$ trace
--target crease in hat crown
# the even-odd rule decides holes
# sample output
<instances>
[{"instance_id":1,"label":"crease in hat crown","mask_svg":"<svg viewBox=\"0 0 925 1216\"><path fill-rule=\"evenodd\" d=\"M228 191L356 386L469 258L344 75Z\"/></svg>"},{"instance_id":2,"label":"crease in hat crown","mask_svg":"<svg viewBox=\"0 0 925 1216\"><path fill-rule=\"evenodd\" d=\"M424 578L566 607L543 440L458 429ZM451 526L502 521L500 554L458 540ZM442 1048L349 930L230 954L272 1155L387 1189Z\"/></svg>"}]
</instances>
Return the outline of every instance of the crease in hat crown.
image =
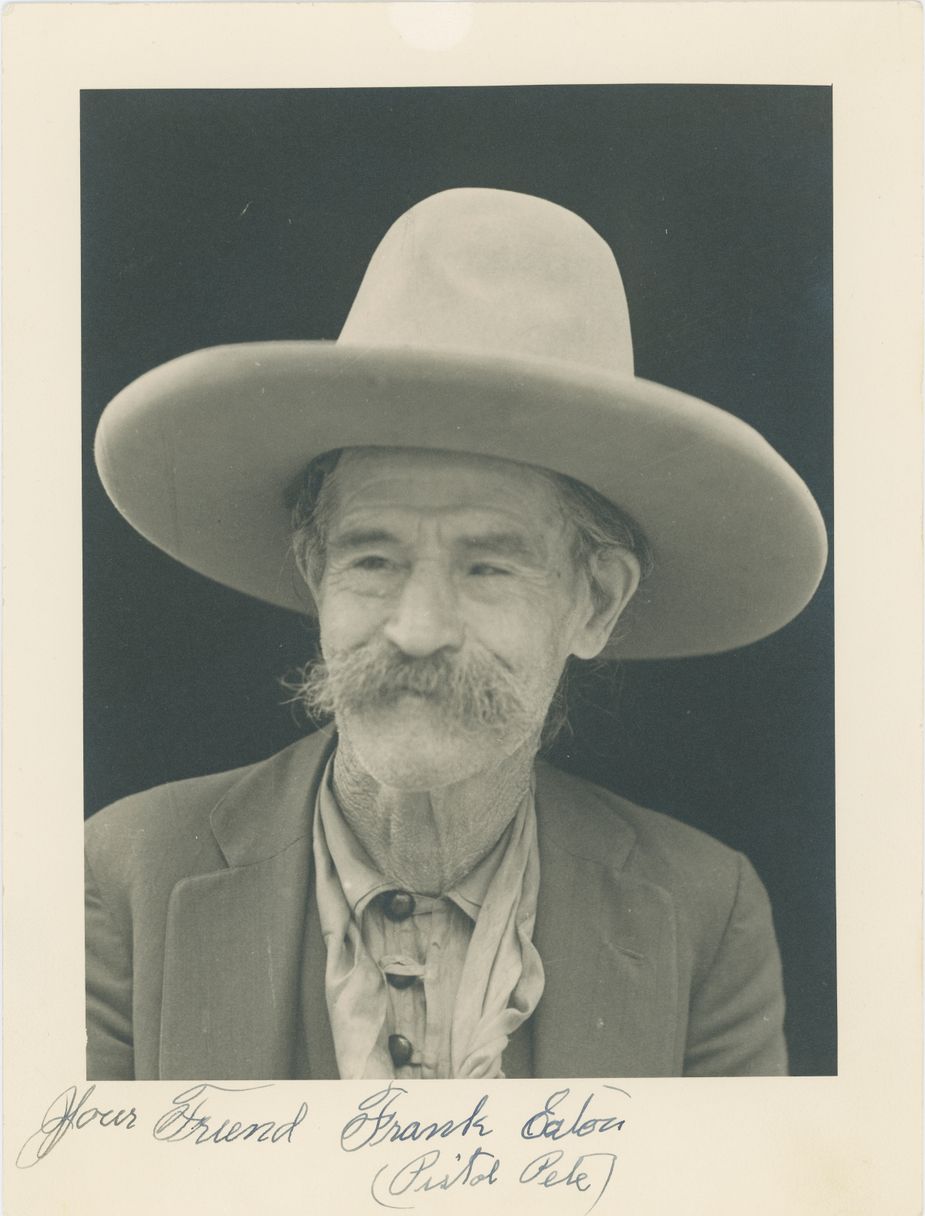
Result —
<instances>
[{"instance_id":1,"label":"crease in hat crown","mask_svg":"<svg viewBox=\"0 0 925 1216\"><path fill-rule=\"evenodd\" d=\"M441 192L418 203L396 220L377 246L338 340L339 344L445 350L511 357L553 359L632 378L634 371L629 314L622 280L612 250L592 227L571 211L540 198L503 190L463 188Z\"/></svg>"},{"instance_id":2,"label":"crease in hat crown","mask_svg":"<svg viewBox=\"0 0 925 1216\"><path fill-rule=\"evenodd\" d=\"M556 470L595 488L639 523L655 554L655 569L634 597L632 623L605 652L623 658L658 658L715 653L758 641L792 620L812 597L826 564L826 525L806 484L764 438L737 416L685 393L635 376L626 296L614 255L591 225L557 204L515 192L469 188L444 191L413 206L391 226L376 249L337 342L312 340L250 342L198 350L149 371L123 389L103 412L95 450L101 479L117 508L141 534L192 569L256 598L304 613L312 604L293 561L286 489L322 452L352 446L464 451Z\"/></svg>"}]
</instances>

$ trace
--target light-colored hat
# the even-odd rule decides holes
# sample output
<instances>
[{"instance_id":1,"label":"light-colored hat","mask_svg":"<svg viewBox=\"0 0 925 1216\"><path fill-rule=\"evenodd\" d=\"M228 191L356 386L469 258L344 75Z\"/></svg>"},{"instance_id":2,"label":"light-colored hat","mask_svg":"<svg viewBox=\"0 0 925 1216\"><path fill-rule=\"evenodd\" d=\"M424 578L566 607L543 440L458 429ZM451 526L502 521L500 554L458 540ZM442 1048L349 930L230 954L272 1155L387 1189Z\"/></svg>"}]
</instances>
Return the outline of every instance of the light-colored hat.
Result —
<instances>
[{"instance_id":1,"label":"light-colored hat","mask_svg":"<svg viewBox=\"0 0 925 1216\"><path fill-rule=\"evenodd\" d=\"M549 201L506 191L458 188L427 198L398 219L377 247L338 342L298 341L252 343L205 349L173 360L135 380L106 407L97 433L96 454L102 481L118 509L145 537L194 570L265 601L303 612L312 605L292 560L285 490L315 455L346 446L412 447L484 454L556 470L588 484L618 505L642 527L653 552L655 569L639 590L631 627L616 649L623 658L653 658L718 652L758 640L789 622L811 598L826 562L826 537L819 510L801 478L752 428L731 414L681 392L635 377L628 311L620 273L608 246L581 218Z\"/></svg>"}]
</instances>

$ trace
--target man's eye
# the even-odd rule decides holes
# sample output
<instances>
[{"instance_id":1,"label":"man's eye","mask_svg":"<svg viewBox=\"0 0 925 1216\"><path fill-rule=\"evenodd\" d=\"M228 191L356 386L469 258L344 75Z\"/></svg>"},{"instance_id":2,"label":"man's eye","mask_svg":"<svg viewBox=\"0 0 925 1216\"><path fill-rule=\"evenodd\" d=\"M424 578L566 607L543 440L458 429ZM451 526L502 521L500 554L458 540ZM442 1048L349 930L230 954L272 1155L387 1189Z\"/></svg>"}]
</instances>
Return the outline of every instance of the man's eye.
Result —
<instances>
[{"instance_id":1,"label":"man's eye","mask_svg":"<svg viewBox=\"0 0 925 1216\"><path fill-rule=\"evenodd\" d=\"M488 576L503 576L510 573L508 570L488 563L474 563L468 568L468 574L481 577Z\"/></svg>"},{"instance_id":2,"label":"man's eye","mask_svg":"<svg viewBox=\"0 0 925 1216\"><path fill-rule=\"evenodd\" d=\"M373 572L387 569L391 566L388 559L379 555L367 555L357 558L352 564L353 568Z\"/></svg>"}]
</instances>

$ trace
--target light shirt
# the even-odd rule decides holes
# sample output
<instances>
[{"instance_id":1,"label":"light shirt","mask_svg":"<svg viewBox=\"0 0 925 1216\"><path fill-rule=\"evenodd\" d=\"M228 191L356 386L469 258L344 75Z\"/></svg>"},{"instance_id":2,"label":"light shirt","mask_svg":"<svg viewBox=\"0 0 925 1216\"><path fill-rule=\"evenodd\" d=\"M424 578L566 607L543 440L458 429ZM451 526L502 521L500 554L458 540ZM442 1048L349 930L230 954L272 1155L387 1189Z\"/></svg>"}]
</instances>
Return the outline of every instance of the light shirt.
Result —
<instances>
[{"instance_id":1,"label":"light shirt","mask_svg":"<svg viewBox=\"0 0 925 1216\"><path fill-rule=\"evenodd\" d=\"M438 898L405 891L389 904L396 885L383 878L347 824L332 793L330 760L317 797L314 837L318 910L327 951L326 998L340 1077L447 1078L457 1076L501 1076L501 1055L511 1033L532 1014L543 990L543 966L532 942L539 871L533 794L526 798L496 845L454 888ZM386 914L389 906L406 913L413 899L413 912L399 920ZM397 977L398 986L387 981L388 974Z\"/></svg>"}]
</instances>

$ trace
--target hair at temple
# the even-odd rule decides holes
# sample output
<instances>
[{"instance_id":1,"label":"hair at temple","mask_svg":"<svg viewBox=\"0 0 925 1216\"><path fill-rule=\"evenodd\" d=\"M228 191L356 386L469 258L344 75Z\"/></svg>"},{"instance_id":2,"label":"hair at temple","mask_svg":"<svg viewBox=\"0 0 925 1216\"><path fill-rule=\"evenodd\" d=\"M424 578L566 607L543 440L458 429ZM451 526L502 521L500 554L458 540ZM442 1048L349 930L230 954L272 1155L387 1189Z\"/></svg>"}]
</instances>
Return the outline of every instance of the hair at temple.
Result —
<instances>
[{"instance_id":1,"label":"hair at temple","mask_svg":"<svg viewBox=\"0 0 925 1216\"><path fill-rule=\"evenodd\" d=\"M608 549L621 548L634 554L639 562L643 579L650 573L653 563L651 551L640 529L631 519L597 491L570 477L553 471L531 466L552 484L557 493L563 514L573 529L572 555L577 566L587 574L595 601L599 605L603 592L594 579L592 557ZM331 491L342 449L335 449L313 459L287 493L286 503L291 509L292 545L298 567L304 578L318 579L324 567L326 539L332 508Z\"/></svg>"}]
</instances>

